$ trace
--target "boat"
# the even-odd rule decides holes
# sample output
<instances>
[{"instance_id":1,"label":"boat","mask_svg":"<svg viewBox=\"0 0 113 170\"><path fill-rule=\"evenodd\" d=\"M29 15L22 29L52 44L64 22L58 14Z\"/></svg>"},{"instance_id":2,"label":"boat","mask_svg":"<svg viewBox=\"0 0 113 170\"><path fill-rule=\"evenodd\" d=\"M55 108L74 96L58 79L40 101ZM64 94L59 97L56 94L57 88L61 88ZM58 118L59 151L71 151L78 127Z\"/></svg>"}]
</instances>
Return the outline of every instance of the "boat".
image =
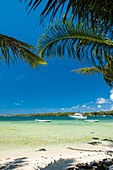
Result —
<instances>
[{"instance_id":1,"label":"boat","mask_svg":"<svg viewBox=\"0 0 113 170\"><path fill-rule=\"evenodd\" d=\"M87 119L87 117L82 115L83 114L77 113L73 114L75 115L69 115L70 118L81 119L81 120L86 119Z\"/></svg>"},{"instance_id":2,"label":"boat","mask_svg":"<svg viewBox=\"0 0 113 170\"><path fill-rule=\"evenodd\" d=\"M91 123L95 122L99 122L99 120L97 119L91 119L93 120L88 119L83 121L87 122L91 122Z\"/></svg>"},{"instance_id":3,"label":"boat","mask_svg":"<svg viewBox=\"0 0 113 170\"><path fill-rule=\"evenodd\" d=\"M35 119L35 122L51 122L51 120L45 120Z\"/></svg>"}]
</instances>

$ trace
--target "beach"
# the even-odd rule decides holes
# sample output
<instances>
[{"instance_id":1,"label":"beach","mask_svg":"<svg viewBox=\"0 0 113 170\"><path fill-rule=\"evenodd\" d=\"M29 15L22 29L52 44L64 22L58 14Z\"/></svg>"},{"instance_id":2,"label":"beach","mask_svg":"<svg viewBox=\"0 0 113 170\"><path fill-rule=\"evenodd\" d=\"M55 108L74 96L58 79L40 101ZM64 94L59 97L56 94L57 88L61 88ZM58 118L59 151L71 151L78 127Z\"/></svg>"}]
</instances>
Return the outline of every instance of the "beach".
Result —
<instances>
[{"instance_id":1,"label":"beach","mask_svg":"<svg viewBox=\"0 0 113 170\"><path fill-rule=\"evenodd\" d=\"M102 119L98 122L91 123L89 122L79 121L71 119L65 118L50 118L53 120L49 123L44 123L34 122L34 118L30 120L24 121L27 119L19 120L15 120L15 118L10 118L4 121L4 120L0 121L0 165L1 169L12 169L23 170L28 169L33 170L31 169L46 170L57 169L62 170L75 165L80 162L90 162L95 160L99 160L103 159L107 157L111 158L113 149L113 122L111 118L109 119L104 118L104 120Z\"/></svg>"},{"instance_id":2,"label":"beach","mask_svg":"<svg viewBox=\"0 0 113 170\"><path fill-rule=\"evenodd\" d=\"M9 154L4 155L4 157L0 159L0 162L1 168L6 169L7 169L28 170L26 169L33 170L35 169L40 170L53 170L51 169L58 170L64 170L70 168L68 167L73 167L78 163L93 162L91 161L97 160L101 160L105 158L111 158L111 156L108 151L111 149L109 147L105 147L107 148L101 146L97 147L88 147L84 146L83 148L81 147L76 146L76 148L72 147L60 146L55 147L51 146L53 147L40 148L42 149L35 151L24 151L20 149L19 151L16 150Z\"/></svg>"}]
</instances>

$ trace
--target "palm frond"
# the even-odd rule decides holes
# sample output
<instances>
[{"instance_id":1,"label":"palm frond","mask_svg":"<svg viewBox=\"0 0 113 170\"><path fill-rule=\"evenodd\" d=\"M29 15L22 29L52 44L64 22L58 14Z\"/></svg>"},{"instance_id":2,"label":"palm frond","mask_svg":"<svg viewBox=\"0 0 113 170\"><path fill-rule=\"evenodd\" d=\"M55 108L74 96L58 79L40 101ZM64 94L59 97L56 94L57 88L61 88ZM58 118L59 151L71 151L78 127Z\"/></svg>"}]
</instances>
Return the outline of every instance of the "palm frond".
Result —
<instances>
[{"instance_id":1,"label":"palm frond","mask_svg":"<svg viewBox=\"0 0 113 170\"><path fill-rule=\"evenodd\" d=\"M103 69L103 73L102 71L104 79L109 86L112 87L113 87L113 59L110 55L110 57L108 57L108 61L106 65Z\"/></svg>"},{"instance_id":2,"label":"palm frond","mask_svg":"<svg viewBox=\"0 0 113 170\"><path fill-rule=\"evenodd\" d=\"M71 15L73 19L78 18L78 20L82 22L83 23L88 25L89 19L91 23L92 28L93 26L94 28L97 24L98 25L104 26L104 30L113 26L113 0L92 0L94 1L88 0L87 1L81 0L67 0L69 1L63 0L46 0L46 3L45 0L20 0L21 3L23 1L27 3L27 7L28 13L35 10L39 7L40 4L43 4L44 6L43 10L42 8L41 16L42 20L48 15L51 13L51 15L50 19L54 19L54 18L57 13L61 14L65 14L64 21L67 17L69 13Z\"/></svg>"},{"instance_id":3,"label":"palm frond","mask_svg":"<svg viewBox=\"0 0 113 170\"><path fill-rule=\"evenodd\" d=\"M100 72L98 68L94 67L84 67L86 68L82 68L71 71L74 72L81 74L84 74L89 75L87 74L91 75L97 73L101 74L100 73Z\"/></svg>"},{"instance_id":4,"label":"palm frond","mask_svg":"<svg viewBox=\"0 0 113 170\"><path fill-rule=\"evenodd\" d=\"M34 66L41 64L46 64L45 60L42 58L38 56L37 57L37 52L34 47L30 45L20 41L11 37L5 36L7 35L0 34L0 54L1 52L0 60L5 60L8 65L11 60L12 63L16 63L15 62L18 58L23 59L23 60L28 62L32 67L36 67Z\"/></svg>"},{"instance_id":5,"label":"palm frond","mask_svg":"<svg viewBox=\"0 0 113 170\"><path fill-rule=\"evenodd\" d=\"M108 56L109 60L108 58L108 62L103 68L99 67L101 68L94 67L90 67L82 68L74 70L72 71L74 72L87 75L90 74L88 75L96 74L94 73L102 74L105 81L110 87L113 87L113 58L109 57Z\"/></svg>"},{"instance_id":6,"label":"palm frond","mask_svg":"<svg viewBox=\"0 0 113 170\"><path fill-rule=\"evenodd\" d=\"M107 60L107 56L113 56L113 41L103 36L104 35L100 32L98 33L90 28L91 29L86 30L86 31L82 29L82 24L81 26L79 25L74 26L74 25L71 19L64 23L61 21L56 21L52 26L51 24L45 32L41 37L38 42L37 47L37 49L40 55L40 57L50 57L55 56L62 57L66 54L66 50L69 57L71 56L80 61L85 61L91 64L98 66L98 67L103 66L105 65Z\"/></svg>"}]
</instances>

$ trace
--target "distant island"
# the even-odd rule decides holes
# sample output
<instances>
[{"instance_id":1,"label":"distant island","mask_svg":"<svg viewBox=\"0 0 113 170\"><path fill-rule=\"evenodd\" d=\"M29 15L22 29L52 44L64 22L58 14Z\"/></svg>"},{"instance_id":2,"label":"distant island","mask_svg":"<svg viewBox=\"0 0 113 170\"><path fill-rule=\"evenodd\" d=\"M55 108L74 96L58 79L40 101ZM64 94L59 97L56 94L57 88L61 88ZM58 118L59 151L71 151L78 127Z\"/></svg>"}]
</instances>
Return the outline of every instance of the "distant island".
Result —
<instances>
[{"instance_id":1,"label":"distant island","mask_svg":"<svg viewBox=\"0 0 113 170\"><path fill-rule=\"evenodd\" d=\"M38 113L24 114L7 114L3 115L3 114L0 116L9 116L7 117L12 116L14 116L19 117L17 116L21 117L26 116L24 117L33 116L35 117L40 116L66 116L73 115L76 113L74 112L53 112L51 113ZM87 112L83 113L82 112L80 113L84 115L82 116L113 116L113 110L109 111L105 111L95 112Z\"/></svg>"}]
</instances>

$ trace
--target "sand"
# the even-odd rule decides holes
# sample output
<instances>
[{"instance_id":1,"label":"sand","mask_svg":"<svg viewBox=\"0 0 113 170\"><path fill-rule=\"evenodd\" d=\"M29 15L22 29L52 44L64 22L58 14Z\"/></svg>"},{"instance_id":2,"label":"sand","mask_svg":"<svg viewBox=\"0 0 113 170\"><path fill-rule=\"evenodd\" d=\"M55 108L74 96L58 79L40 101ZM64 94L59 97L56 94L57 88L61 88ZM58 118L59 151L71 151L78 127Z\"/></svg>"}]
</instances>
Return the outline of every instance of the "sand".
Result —
<instances>
[{"instance_id":1,"label":"sand","mask_svg":"<svg viewBox=\"0 0 113 170\"><path fill-rule=\"evenodd\" d=\"M66 145L59 146L61 145L57 146L50 146L45 148L41 148L37 150L29 151L17 150L13 150L9 152L4 152L4 154L1 153L0 162L0 169L7 170L13 170L11 169L20 170L35 170L33 169L42 170L65 170L68 168L73 166L78 163L84 162L90 162L96 160L101 160L105 158L111 158L112 156L113 149L109 146L105 145L92 146L88 145L77 146L75 145L72 146Z\"/></svg>"}]
</instances>

